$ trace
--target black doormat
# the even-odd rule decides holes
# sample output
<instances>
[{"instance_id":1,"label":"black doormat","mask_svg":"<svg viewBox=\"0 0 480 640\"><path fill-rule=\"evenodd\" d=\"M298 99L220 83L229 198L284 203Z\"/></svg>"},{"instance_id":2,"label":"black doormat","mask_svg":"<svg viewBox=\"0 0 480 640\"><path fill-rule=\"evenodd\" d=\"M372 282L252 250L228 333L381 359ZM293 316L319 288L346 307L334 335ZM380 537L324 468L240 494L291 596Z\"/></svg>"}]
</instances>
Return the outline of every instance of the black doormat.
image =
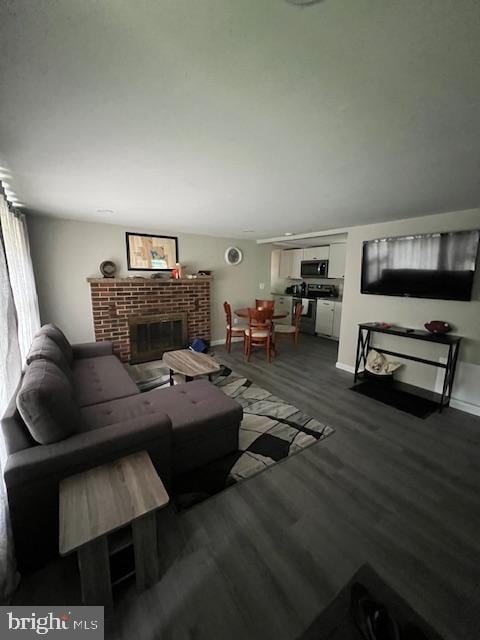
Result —
<instances>
[{"instance_id":1,"label":"black doormat","mask_svg":"<svg viewBox=\"0 0 480 640\"><path fill-rule=\"evenodd\" d=\"M352 588L356 585L360 585L366 589L369 597L377 604L383 606L399 628L401 640L441 640L440 636L411 608L409 604L381 579L375 571L367 564L361 567L345 587L341 590L330 604L313 622L310 626L297 640L365 640L365 636L359 631L351 605L352 595Z\"/></svg>"},{"instance_id":2,"label":"black doormat","mask_svg":"<svg viewBox=\"0 0 480 640\"><path fill-rule=\"evenodd\" d=\"M403 390L394 385L388 385L375 382L366 381L355 385L351 389L351 390L407 413L422 419L426 418L438 410L439 404L429 399Z\"/></svg>"}]
</instances>

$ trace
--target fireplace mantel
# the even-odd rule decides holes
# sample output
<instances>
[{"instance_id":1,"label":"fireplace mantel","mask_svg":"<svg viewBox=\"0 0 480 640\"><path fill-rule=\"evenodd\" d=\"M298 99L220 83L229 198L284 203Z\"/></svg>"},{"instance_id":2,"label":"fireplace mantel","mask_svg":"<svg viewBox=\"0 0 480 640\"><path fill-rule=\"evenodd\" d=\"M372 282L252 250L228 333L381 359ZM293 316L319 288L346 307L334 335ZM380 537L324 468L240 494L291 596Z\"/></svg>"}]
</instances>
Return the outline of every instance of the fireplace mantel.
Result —
<instances>
[{"instance_id":1,"label":"fireplace mantel","mask_svg":"<svg viewBox=\"0 0 480 640\"><path fill-rule=\"evenodd\" d=\"M186 312L187 316L187 327L188 341L198 337L208 342L211 338L211 276L203 276L192 279L185 278L179 279L147 278L86 278L90 286L95 338L98 341L112 340L115 352L124 363L130 361L129 317L150 316L157 314Z\"/></svg>"},{"instance_id":2,"label":"fireplace mantel","mask_svg":"<svg viewBox=\"0 0 480 640\"><path fill-rule=\"evenodd\" d=\"M91 277L87 278L87 282L92 283L112 284L119 283L130 283L134 284L141 283L152 284L150 283L161 284L179 284L183 283L208 282L212 281L212 276L198 276L194 278L181 278L179 279L169 278L133 277L115 277L111 278L105 277Z\"/></svg>"}]
</instances>

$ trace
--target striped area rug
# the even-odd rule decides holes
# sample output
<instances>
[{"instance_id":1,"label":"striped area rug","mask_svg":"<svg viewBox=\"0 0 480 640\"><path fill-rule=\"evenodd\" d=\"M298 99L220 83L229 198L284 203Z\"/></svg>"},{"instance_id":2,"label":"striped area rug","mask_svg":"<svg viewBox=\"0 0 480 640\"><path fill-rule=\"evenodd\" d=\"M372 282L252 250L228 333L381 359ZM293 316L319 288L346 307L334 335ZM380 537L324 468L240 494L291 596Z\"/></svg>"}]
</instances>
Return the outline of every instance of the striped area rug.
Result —
<instances>
[{"instance_id":1,"label":"striped area rug","mask_svg":"<svg viewBox=\"0 0 480 640\"><path fill-rule=\"evenodd\" d=\"M174 498L178 506L187 507L205 499L228 486L251 477L282 460L326 438L334 432L333 428L305 414L296 407L276 396L223 365L221 371L213 378L213 383L243 406L244 416L239 433L239 450L223 458L176 479L174 489ZM161 361L130 366L129 370L140 388L145 391L168 384L168 371Z\"/></svg>"}]
</instances>

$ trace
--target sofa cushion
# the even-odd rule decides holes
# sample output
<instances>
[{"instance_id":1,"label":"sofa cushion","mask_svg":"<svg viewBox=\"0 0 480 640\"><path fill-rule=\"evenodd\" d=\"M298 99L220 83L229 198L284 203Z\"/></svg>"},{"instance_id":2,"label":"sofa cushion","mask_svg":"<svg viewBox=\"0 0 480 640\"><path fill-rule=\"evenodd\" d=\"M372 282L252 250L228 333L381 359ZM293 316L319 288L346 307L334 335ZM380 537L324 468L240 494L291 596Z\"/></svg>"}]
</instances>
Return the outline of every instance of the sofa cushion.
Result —
<instances>
[{"instance_id":1,"label":"sofa cushion","mask_svg":"<svg viewBox=\"0 0 480 640\"><path fill-rule=\"evenodd\" d=\"M53 340L46 335L42 334L37 334L34 338L26 358L26 361L28 365L37 360L48 360L52 362L56 365L69 377L71 376L70 366L63 352Z\"/></svg>"},{"instance_id":2,"label":"sofa cushion","mask_svg":"<svg viewBox=\"0 0 480 640\"><path fill-rule=\"evenodd\" d=\"M198 381L181 384L164 390L157 389L148 393L163 409L170 419L172 423L174 445L182 445L196 440L201 441L206 437L215 432L220 431L232 424L239 425L243 416L243 408L239 403L225 394L218 388L206 380L196 380ZM158 397L153 396L157 391Z\"/></svg>"},{"instance_id":3,"label":"sofa cushion","mask_svg":"<svg viewBox=\"0 0 480 640\"><path fill-rule=\"evenodd\" d=\"M232 424L239 425L243 415L242 406L206 380L197 380L165 389L155 389L135 397L124 398L80 409L85 429L93 429L139 417L151 413L164 413L169 417L172 423L174 445L180 445L197 440L202 440Z\"/></svg>"},{"instance_id":4,"label":"sofa cushion","mask_svg":"<svg viewBox=\"0 0 480 640\"><path fill-rule=\"evenodd\" d=\"M71 365L73 359L73 355L72 348L68 340L64 334L57 326L52 323L48 323L50 324L43 325L36 335L45 335L55 342L60 349L63 353L69 365Z\"/></svg>"},{"instance_id":5,"label":"sofa cushion","mask_svg":"<svg viewBox=\"0 0 480 640\"><path fill-rule=\"evenodd\" d=\"M65 373L54 363L45 359L36 359L28 366L17 397L17 407L23 420L34 440L41 444L48 444L60 441L79 431L81 419L78 407L74 400L71 385Z\"/></svg>"},{"instance_id":6,"label":"sofa cushion","mask_svg":"<svg viewBox=\"0 0 480 640\"><path fill-rule=\"evenodd\" d=\"M78 405L82 407L110 401L119 398L138 395L140 391L120 361L112 355L89 358L83 358L72 362L72 376L73 386Z\"/></svg>"},{"instance_id":7,"label":"sofa cushion","mask_svg":"<svg viewBox=\"0 0 480 640\"><path fill-rule=\"evenodd\" d=\"M36 445L17 408L17 395L21 387L22 379L19 383L15 392L12 396L8 404L5 412L1 420L1 424L5 447L8 456L22 450L27 449Z\"/></svg>"}]
</instances>

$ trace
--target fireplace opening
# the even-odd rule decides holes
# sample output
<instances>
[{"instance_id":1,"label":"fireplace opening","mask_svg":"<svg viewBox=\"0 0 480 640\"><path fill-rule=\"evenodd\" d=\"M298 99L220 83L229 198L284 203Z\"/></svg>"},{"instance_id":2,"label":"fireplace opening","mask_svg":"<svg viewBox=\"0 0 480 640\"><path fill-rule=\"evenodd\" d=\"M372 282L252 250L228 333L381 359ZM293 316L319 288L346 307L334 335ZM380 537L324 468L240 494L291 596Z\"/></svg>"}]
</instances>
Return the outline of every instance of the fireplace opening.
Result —
<instances>
[{"instance_id":1,"label":"fireplace opening","mask_svg":"<svg viewBox=\"0 0 480 640\"><path fill-rule=\"evenodd\" d=\"M187 312L167 313L148 316L132 317L128 318L131 356L130 363L135 364L163 358L163 352L178 349L182 349L188 346L187 321Z\"/></svg>"}]
</instances>

